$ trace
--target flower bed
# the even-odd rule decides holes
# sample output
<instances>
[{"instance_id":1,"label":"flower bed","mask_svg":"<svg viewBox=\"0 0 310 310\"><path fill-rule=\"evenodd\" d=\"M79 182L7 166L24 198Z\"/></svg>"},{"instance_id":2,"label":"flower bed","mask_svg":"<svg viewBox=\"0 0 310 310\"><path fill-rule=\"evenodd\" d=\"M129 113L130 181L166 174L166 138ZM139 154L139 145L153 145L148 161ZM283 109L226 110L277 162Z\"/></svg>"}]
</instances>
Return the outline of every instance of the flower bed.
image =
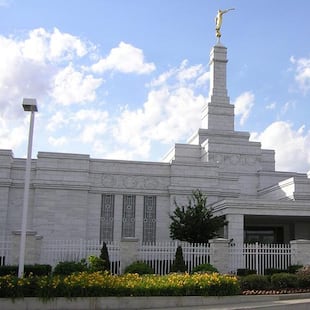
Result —
<instances>
[{"instance_id":1,"label":"flower bed","mask_svg":"<svg viewBox=\"0 0 310 310\"><path fill-rule=\"evenodd\" d=\"M12 298L25 297L38 297L46 299L57 297L66 297L70 298L75 297L110 296L188 296L192 295L209 296L216 296L235 295L240 294L240 288L239 283L236 277L227 275L221 275L217 273L209 274L170 274L165 276L149 275L140 276L136 274L127 274L119 276L113 275L106 272L96 272L92 273L82 272L63 277L61 276L52 276L30 277L19 279L17 277L9 275L0 277L0 297L8 297Z\"/></svg>"}]
</instances>

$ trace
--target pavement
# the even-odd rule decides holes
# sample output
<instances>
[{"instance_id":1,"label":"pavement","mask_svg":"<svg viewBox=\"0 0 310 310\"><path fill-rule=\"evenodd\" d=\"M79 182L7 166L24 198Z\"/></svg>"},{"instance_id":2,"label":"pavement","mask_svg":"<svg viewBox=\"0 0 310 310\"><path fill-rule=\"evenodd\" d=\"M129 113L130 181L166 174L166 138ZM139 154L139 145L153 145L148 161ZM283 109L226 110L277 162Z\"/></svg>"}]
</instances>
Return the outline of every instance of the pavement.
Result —
<instances>
[{"instance_id":1,"label":"pavement","mask_svg":"<svg viewBox=\"0 0 310 310\"><path fill-rule=\"evenodd\" d=\"M306 310L310 310L310 293L306 293L302 294L273 295L237 296L227 297L223 298L219 297L217 301L212 301L212 304L197 305L185 306L174 307L160 308L152 308L158 310L200 310L215 309L229 310L260 309L258 310L273 309L281 310L283 309Z\"/></svg>"}]
</instances>

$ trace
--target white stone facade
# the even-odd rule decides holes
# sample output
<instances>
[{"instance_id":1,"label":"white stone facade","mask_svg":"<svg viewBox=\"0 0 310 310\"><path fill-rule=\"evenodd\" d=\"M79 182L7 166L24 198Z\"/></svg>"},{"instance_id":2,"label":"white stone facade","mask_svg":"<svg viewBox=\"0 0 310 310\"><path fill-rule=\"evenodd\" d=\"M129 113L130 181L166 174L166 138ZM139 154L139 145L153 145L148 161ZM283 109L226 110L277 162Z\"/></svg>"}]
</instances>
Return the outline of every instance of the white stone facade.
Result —
<instances>
[{"instance_id":1,"label":"white stone facade","mask_svg":"<svg viewBox=\"0 0 310 310\"><path fill-rule=\"evenodd\" d=\"M105 239L105 235L111 240L118 241L125 237L148 241L161 241L169 239L169 215L174 209L174 198L179 203L186 202L193 189L199 189L208 195L208 201L217 215L225 215L228 223L223 236L237 243L245 241L286 242L295 239L310 239L310 180L306 174L291 172L275 172L274 151L261 149L261 143L249 141L249 132L234 132L234 107L227 96L226 81L227 49L218 43L210 52L210 69L211 75L209 100L202 112L202 128L192 135L187 144L176 144L161 162L147 162L93 159L87 155L39 152L37 158L32 162L30 196L27 229L44 238L63 239ZM20 230L21 222L25 164L26 160L14 157L11 150L0 150L0 231L8 235Z\"/></svg>"}]
</instances>

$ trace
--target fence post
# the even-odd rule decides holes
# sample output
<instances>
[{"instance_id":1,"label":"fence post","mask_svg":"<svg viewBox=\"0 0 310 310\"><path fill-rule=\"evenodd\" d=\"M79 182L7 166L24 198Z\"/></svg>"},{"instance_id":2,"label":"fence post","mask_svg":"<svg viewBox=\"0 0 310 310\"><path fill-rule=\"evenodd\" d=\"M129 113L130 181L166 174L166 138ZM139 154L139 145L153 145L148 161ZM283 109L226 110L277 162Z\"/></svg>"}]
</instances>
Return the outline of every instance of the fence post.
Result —
<instances>
[{"instance_id":1,"label":"fence post","mask_svg":"<svg viewBox=\"0 0 310 310\"><path fill-rule=\"evenodd\" d=\"M120 267L121 273L124 273L125 268L132 263L137 261L138 257L138 253L139 239L133 238L123 238L120 242Z\"/></svg>"},{"instance_id":2,"label":"fence post","mask_svg":"<svg viewBox=\"0 0 310 310\"><path fill-rule=\"evenodd\" d=\"M310 265L310 240L300 239L296 239L298 240L294 240L290 241L291 249L292 253L291 260L291 264L294 265L301 265L305 266L306 265Z\"/></svg>"},{"instance_id":3,"label":"fence post","mask_svg":"<svg viewBox=\"0 0 310 310\"><path fill-rule=\"evenodd\" d=\"M215 238L217 239L213 239L209 240L210 246L210 251L211 255L210 256L210 262L213 266L217 268L220 273L228 273L229 271L229 241L228 239L220 238Z\"/></svg>"},{"instance_id":4,"label":"fence post","mask_svg":"<svg viewBox=\"0 0 310 310\"><path fill-rule=\"evenodd\" d=\"M41 248L42 242L42 238L44 237L37 235L38 234L34 231L27 231L26 234L25 257L25 264L33 264L40 263ZM13 265L17 265L19 260L19 250L21 234L21 231L13 231L12 234L12 247L11 262Z\"/></svg>"}]
</instances>

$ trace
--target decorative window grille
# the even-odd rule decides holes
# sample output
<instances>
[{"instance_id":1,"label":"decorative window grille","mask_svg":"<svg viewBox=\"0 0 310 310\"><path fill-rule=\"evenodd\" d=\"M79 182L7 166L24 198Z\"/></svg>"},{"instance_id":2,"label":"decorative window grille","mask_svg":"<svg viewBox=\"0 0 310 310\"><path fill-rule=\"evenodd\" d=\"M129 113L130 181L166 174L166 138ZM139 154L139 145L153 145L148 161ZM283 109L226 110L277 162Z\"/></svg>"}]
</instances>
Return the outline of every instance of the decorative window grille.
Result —
<instances>
[{"instance_id":1,"label":"decorative window grille","mask_svg":"<svg viewBox=\"0 0 310 310\"><path fill-rule=\"evenodd\" d=\"M110 194L103 194L102 197L101 209L100 226L100 241L113 241L114 216L114 195Z\"/></svg>"},{"instance_id":2,"label":"decorative window grille","mask_svg":"<svg viewBox=\"0 0 310 310\"><path fill-rule=\"evenodd\" d=\"M152 242L152 243L156 241L156 196L145 196L144 198L144 202L143 223L143 242L147 243Z\"/></svg>"},{"instance_id":3,"label":"decorative window grille","mask_svg":"<svg viewBox=\"0 0 310 310\"><path fill-rule=\"evenodd\" d=\"M135 211L136 199L135 195L124 195L123 198L123 208L122 229L122 237L135 237Z\"/></svg>"}]
</instances>

